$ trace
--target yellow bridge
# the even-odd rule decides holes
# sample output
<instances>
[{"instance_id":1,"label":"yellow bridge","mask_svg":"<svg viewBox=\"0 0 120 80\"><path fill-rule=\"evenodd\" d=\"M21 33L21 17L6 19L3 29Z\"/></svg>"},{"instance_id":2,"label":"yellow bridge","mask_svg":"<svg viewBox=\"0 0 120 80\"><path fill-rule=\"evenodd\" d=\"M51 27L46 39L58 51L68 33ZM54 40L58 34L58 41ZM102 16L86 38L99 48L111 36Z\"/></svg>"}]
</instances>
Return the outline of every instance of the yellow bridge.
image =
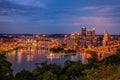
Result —
<instances>
[{"instance_id":1,"label":"yellow bridge","mask_svg":"<svg viewBox=\"0 0 120 80\"><path fill-rule=\"evenodd\" d=\"M85 52L90 51L94 51L98 53L104 53L111 54L115 54L116 51L119 47L120 49L120 44L113 44L115 45L105 46L96 47L86 48L81 49Z\"/></svg>"}]
</instances>

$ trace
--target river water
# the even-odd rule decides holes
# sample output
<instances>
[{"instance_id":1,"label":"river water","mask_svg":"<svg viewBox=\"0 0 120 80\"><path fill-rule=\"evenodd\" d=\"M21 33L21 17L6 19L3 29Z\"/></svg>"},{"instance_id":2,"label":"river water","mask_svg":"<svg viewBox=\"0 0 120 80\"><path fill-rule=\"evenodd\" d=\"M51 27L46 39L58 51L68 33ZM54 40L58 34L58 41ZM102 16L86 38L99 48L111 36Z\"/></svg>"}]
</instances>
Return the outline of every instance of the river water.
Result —
<instances>
[{"instance_id":1,"label":"river water","mask_svg":"<svg viewBox=\"0 0 120 80\"><path fill-rule=\"evenodd\" d=\"M57 58L47 58L46 55L48 54L48 50L42 49L35 47L30 48L32 47L28 48L22 49L21 50L17 50L7 54L6 57L7 55L8 62L9 60L12 64L12 67L14 71L14 73L18 72L24 69L32 71L35 67L35 64L38 63L45 61L48 61L48 63L55 63L59 64L63 66L65 61L68 60L75 61L79 60L83 63L85 63L83 64L87 63L87 58L91 56L88 54L82 53L78 53L75 55L64 56Z\"/></svg>"}]
</instances>

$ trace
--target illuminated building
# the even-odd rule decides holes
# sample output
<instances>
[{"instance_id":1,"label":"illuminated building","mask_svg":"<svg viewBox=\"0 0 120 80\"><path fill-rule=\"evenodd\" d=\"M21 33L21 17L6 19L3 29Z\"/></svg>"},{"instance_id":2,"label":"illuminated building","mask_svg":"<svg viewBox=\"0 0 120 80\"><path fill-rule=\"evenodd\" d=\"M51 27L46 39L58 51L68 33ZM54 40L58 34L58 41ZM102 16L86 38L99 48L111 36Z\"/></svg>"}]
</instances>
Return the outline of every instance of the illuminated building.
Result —
<instances>
[{"instance_id":1,"label":"illuminated building","mask_svg":"<svg viewBox=\"0 0 120 80\"><path fill-rule=\"evenodd\" d=\"M71 38L74 39L79 39L80 34L76 32L75 31L72 35L71 33Z\"/></svg>"},{"instance_id":2,"label":"illuminated building","mask_svg":"<svg viewBox=\"0 0 120 80\"><path fill-rule=\"evenodd\" d=\"M94 39L96 32L95 28L92 28L92 36Z\"/></svg>"},{"instance_id":3,"label":"illuminated building","mask_svg":"<svg viewBox=\"0 0 120 80\"><path fill-rule=\"evenodd\" d=\"M104 39L105 41L109 41L110 40L110 36L108 32L106 30L104 33Z\"/></svg>"},{"instance_id":4,"label":"illuminated building","mask_svg":"<svg viewBox=\"0 0 120 80\"><path fill-rule=\"evenodd\" d=\"M85 39L86 35L86 27L82 27L82 38Z\"/></svg>"},{"instance_id":5,"label":"illuminated building","mask_svg":"<svg viewBox=\"0 0 120 80\"><path fill-rule=\"evenodd\" d=\"M86 33L87 40L92 40L92 30L90 29L88 29Z\"/></svg>"},{"instance_id":6,"label":"illuminated building","mask_svg":"<svg viewBox=\"0 0 120 80\"><path fill-rule=\"evenodd\" d=\"M79 33L75 33L77 32L74 33L69 36L70 37L65 36L63 41L62 42L62 47L66 49L70 49L75 50L77 46L77 40L79 37Z\"/></svg>"},{"instance_id":7,"label":"illuminated building","mask_svg":"<svg viewBox=\"0 0 120 80\"><path fill-rule=\"evenodd\" d=\"M92 42L93 46L98 46L98 39L99 38L95 37Z\"/></svg>"},{"instance_id":8,"label":"illuminated building","mask_svg":"<svg viewBox=\"0 0 120 80\"><path fill-rule=\"evenodd\" d=\"M95 31L96 33L95 28L91 28L93 29L88 29L86 32L86 34L87 40L91 40L95 38Z\"/></svg>"},{"instance_id":9,"label":"illuminated building","mask_svg":"<svg viewBox=\"0 0 120 80\"><path fill-rule=\"evenodd\" d=\"M104 32L103 41L103 45L106 46L108 41L110 41L110 36L108 32L106 31Z\"/></svg>"},{"instance_id":10,"label":"illuminated building","mask_svg":"<svg viewBox=\"0 0 120 80\"><path fill-rule=\"evenodd\" d=\"M75 50L77 45L75 41L76 40L71 39L68 39L66 42L67 45L65 46L69 49Z\"/></svg>"}]
</instances>

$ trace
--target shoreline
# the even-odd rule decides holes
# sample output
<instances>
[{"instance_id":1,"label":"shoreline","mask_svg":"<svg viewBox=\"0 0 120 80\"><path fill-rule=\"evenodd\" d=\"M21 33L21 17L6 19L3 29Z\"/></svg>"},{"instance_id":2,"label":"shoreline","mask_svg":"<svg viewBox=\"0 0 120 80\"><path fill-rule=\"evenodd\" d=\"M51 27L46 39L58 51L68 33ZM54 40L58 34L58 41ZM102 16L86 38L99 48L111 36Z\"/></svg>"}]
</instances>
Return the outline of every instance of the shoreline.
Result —
<instances>
[{"instance_id":1,"label":"shoreline","mask_svg":"<svg viewBox=\"0 0 120 80\"><path fill-rule=\"evenodd\" d=\"M64 56L75 55L79 53L65 53L67 54L63 53L50 53L46 55L45 56L45 57L50 58L58 58L62 56Z\"/></svg>"}]
</instances>

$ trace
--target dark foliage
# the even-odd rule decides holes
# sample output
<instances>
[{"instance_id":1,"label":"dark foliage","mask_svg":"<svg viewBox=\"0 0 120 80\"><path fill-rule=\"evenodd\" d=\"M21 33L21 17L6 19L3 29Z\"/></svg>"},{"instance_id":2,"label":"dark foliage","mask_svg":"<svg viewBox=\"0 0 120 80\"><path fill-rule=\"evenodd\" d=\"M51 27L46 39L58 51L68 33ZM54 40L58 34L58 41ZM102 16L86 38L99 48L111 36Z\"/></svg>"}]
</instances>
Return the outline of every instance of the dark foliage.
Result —
<instances>
[{"instance_id":1,"label":"dark foliage","mask_svg":"<svg viewBox=\"0 0 120 80\"><path fill-rule=\"evenodd\" d=\"M37 62L36 67L32 72L25 70L23 70L19 72L14 76L16 77L13 77L11 68L11 64L7 61L6 62L6 58L5 56L0 54L0 80L95 80L93 79L97 80L101 80L99 78L106 76L104 77L106 77L110 75L111 73L109 72L114 71L112 72L116 71L112 68L117 65L120 65L120 49L118 49L116 53L116 54L110 56L106 58L101 61L98 61L97 56L95 52L91 53L92 55L92 57L88 59L88 64L82 64L81 61L67 61L65 62L63 67L57 64L48 64L47 61L41 62L43 63L38 63ZM104 73L102 74L99 73ZM116 79L118 80L118 78Z\"/></svg>"},{"instance_id":2,"label":"dark foliage","mask_svg":"<svg viewBox=\"0 0 120 80\"><path fill-rule=\"evenodd\" d=\"M14 71L11 69L12 64L6 60L6 58L4 54L0 54L0 80L12 80L13 76L12 72Z\"/></svg>"}]
</instances>

